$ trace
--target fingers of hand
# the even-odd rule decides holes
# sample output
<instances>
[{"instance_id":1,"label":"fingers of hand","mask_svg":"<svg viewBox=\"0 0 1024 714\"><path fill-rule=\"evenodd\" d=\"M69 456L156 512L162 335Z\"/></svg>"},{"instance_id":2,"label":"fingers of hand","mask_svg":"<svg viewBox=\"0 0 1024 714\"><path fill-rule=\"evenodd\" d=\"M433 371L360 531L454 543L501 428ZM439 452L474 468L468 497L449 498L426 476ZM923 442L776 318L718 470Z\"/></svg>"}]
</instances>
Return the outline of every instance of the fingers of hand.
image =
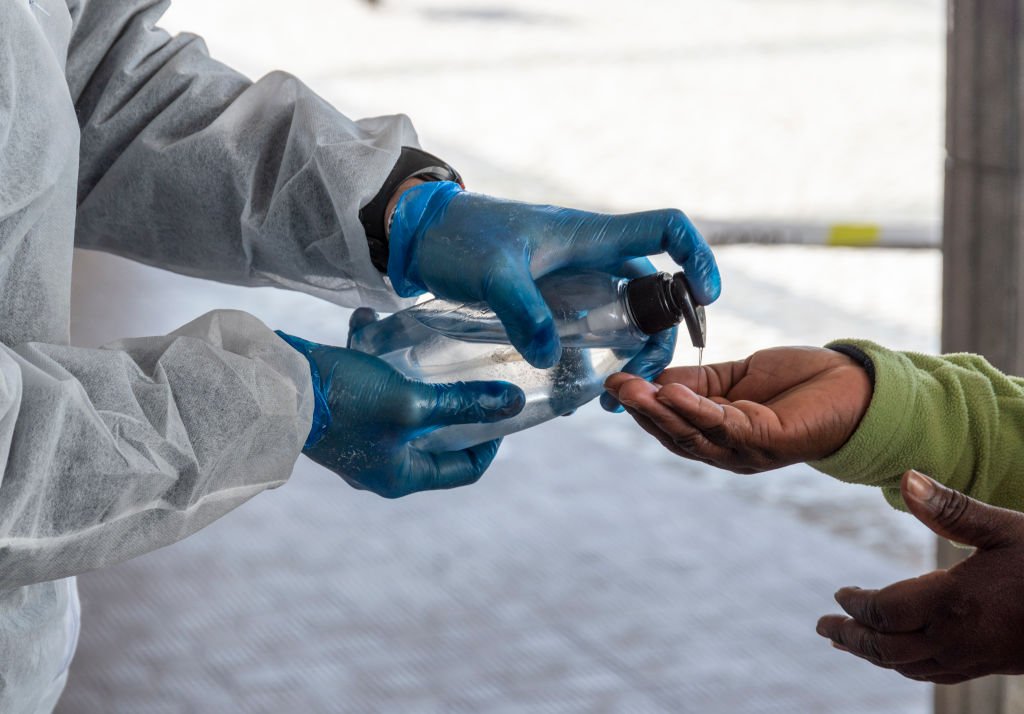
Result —
<instances>
[{"instance_id":1,"label":"fingers of hand","mask_svg":"<svg viewBox=\"0 0 1024 714\"><path fill-rule=\"evenodd\" d=\"M671 440L673 451L687 457L707 462L739 473L750 474L791 463L792 459L779 449L785 447L786 436L782 431L777 415L764 405L748 402L730 403L721 398L708 399L679 384L650 384L638 379L624 381L618 376L610 385L613 392L634 417L639 414L645 417ZM662 443L666 443L662 435L656 435ZM784 444L780 448L775 442Z\"/></svg>"},{"instance_id":2,"label":"fingers of hand","mask_svg":"<svg viewBox=\"0 0 1024 714\"><path fill-rule=\"evenodd\" d=\"M601 403L608 411L619 411L623 409L619 399L620 390L627 384L639 378L637 376L626 372L618 372L608 377L605 382L604 386L606 391L605 395L602 395Z\"/></svg>"},{"instance_id":3,"label":"fingers of hand","mask_svg":"<svg viewBox=\"0 0 1024 714\"><path fill-rule=\"evenodd\" d=\"M617 413L624 411L624 408L618 400L618 393L621 386L627 382L636 378L635 376L624 372L620 372L611 375L607 378L604 385L605 393L601 395L600 400L601 405L606 411Z\"/></svg>"},{"instance_id":4,"label":"fingers of hand","mask_svg":"<svg viewBox=\"0 0 1024 714\"><path fill-rule=\"evenodd\" d=\"M747 422L746 416L735 409L731 409L697 393L681 384L670 384L662 387L656 395L657 401L706 435L711 441L724 446L730 445L733 440L730 435L737 425L731 422Z\"/></svg>"},{"instance_id":5,"label":"fingers of hand","mask_svg":"<svg viewBox=\"0 0 1024 714\"><path fill-rule=\"evenodd\" d=\"M700 366L691 366L670 368L665 370L655 381L664 386L675 383L680 384L703 396L710 397L726 397L736 384L746 375L747 361Z\"/></svg>"},{"instance_id":6,"label":"fingers of hand","mask_svg":"<svg viewBox=\"0 0 1024 714\"><path fill-rule=\"evenodd\" d=\"M351 346L352 339L355 333L378 320L378 313L372 309L367 307L360 307L354 311L349 320L349 334L346 346Z\"/></svg>"},{"instance_id":7,"label":"fingers of hand","mask_svg":"<svg viewBox=\"0 0 1024 714\"><path fill-rule=\"evenodd\" d=\"M1024 514L990 506L944 486L915 471L908 471L903 476L901 488L906 504L914 516L942 538L984 549L997 548L1024 533Z\"/></svg>"},{"instance_id":8,"label":"fingers of hand","mask_svg":"<svg viewBox=\"0 0 1024 714\"><path fill-rule=\"evenodd\" d=\"M599 397L599 402L603 410L616 414L623 413L625 410L619 401L609 392L606 392Z\"/></svg>"},{"instance_id":9,"label":"fingers of hand","mask_svg":"<svg viewBox=\"0 0 1024 714\"><path fill-rule=\"evenodd\" d=\"M539 368L549 368L557 363L561 355L561 348L554 320L549 308L531 276L526 263L518 267L492 271L484 286L484 297L504 326L513 345L532 366Z\"/></svg>"},{"instance_id":10,"label":"fingers of hand","mask_svg":"<svg viewBox=\"0 0 1024 714\"><path fill-rule=\"evenodd\" d=\"M638 378L633 378L621 382L616 394L639 425L672 452L684 457L731 468L734 460L729 451L713 443L698 429L660 402L657 397L661 388Z\"/></svg>"},{"instance_id":11,"label":"fingers of hand","mask_svg":"<svg viewBox=\"0 0 1024 714\"><path fill-rule=\"evenodd\" d=\"M625 373L630 374L645 380L651 380L663 371L673 357L678 332L674 328L655 335L642 350L621 370Z\"/></svg>"},{"instance_id":12,"label":"fingers of hand","mask_svg":"<svg viewBox=\"0 0 1024 714\"><path fill-rule=\"evenodd\" d=\"M707 305L717 300L721 292L721 278L713 252L700 233L686 215L680 211L667 211L663 239L664 248L674 260L683 267L695 298L700 304Z\"/></svg>"},{"instance_id":13,"label":"fingers of hand","mask_svg":"<svg viewBox=\"0 0 1024 714\"><path fill-rule=\"evenodd\" d=\"M699 428L689 422L686 417L660 401L658 397L662 388L639 378L633 378L620 386L617 392L618 399L626 408L637 412L645 416L672 438L685 441L700 434Z\"/></svg>"},{"instance_id":14,"label":"fingers of hand","mask_svg":"<svg viewBox=\"0 0 1024 714\"><path fill-rule=\"evenodd\" d=\"M519 387L507 382L460 382L452 384L437 384L415 383L420 393L418 423L423 426L437 427L458 424L489 423L509 418L519 413L525 405L525 395Z\"/></svg>"},{"instance_id":15,"label":"fingers of hand","mask_svg":"<svg viewBox=\"0 0 1024 714\"><path fill-rule=\"evenodd\" d=\"M704 394L706 397L707 392L701 389L702 385L707 385L708 381L706 376L703 373L705 368L696 366L684 366L682 367L675 367L667 369L660 374L655 381L661 386L665 386L671 384L681 384L698 393Z\"/></svg>"},{"instance_id":16,"label":"fingers of hand","mask_svg":"<svg viewBox=\"0 0 1024 714\"><path fill-rule=\"evenodd\" d=\"M623 385L637 378L634 375L623 372L619 372L609 376L606 380L604 385L606 390L613 395L617 396L619 391Z\"/></svg>"},{"instance_id":17,"label":"fingers of hand","mask_svg":"<svg viewBox=\"0 0 1024 714\"><path fill-rule=\"evenodd\" d=\"M903 676L916 681L948 685L957 684L972 679L975 675L951 672L936 660L931 658L917 662L888 665L861 657L875 665L895 671ZM833 642L833 647L840 651L853 654L850 650L843 646Z\"/></svg>"},{"instance_id":18,"label":"fingers of hand","mask_svg":"<svg viewBox=\"0 0 1024 714\"><path fill-rule=\"evenodd\" d=\"M949 671L948 667L942 665L934 659L929 659L919 662L900 665L892 668L905 677L919 681L940 684L958 684L973 677L966 674Z\"/></svg>"},{"instance_id":19,"label":"fingers of hand","mask_svg":"<svg viewBox=\"0 0 1024 714\"><path fill-rule=\"evenodd\" d=\"M931 647L925 635L921 632L894 634L881 633L863 625L853 619L839 615L831 615L820 618L817 627L818 634L829 639L845 651L867 660L879 666L891 668L897 665L918 662L930 658L932 654Z\"/></svg>"},{"instance_id":20,"label":"fingers of hand","mask_svg":"<svg viewBox=\"0 0 1024 714\"><path fill-rule=\"evenodd\" d=\"M653 437L667 449L673 453L684 458L701 461L710 464L714 463L710 456L710 452L718 449L708 442L698 445L701 454L681 448L672 437L658 426L652 420L636 410L625 408L630 415L643 430ZM695 443L702 438L698 435L694 437ZM704 452L709 453L706 457Z\"/></svg>"},{"instance_id":21,"label":"fingers of hand","mask_svg":"<svg viewBox=\"0 0 1024 714\"><path fill-rule=\"evenodd\" d=\"M396 498L422 491L450 489L470 485L478 481L490 465L497 453L501 440L495 440L460 451L450 452L427 452L407 446L404 464L399 471L400 475L391 486L377 493L387 498Z\"/></svg>"},{"instance_id":22,"label":"fingers of hand","mask_svg":"<svg viewBox=\"0 0 1024 714\"><path fill-rule=\"evenodd\" d=\"M440 489L449 489L468 485L477 482L493 461L501 444L501 439L484 443L461 451L436 453L431 455L436 466L436 478L431 488L435 490Z\"/></svg>"},{"instance_id":23,"label":"fingers of hand","mask_svg":"<svg viewBox=\"0 0 1024 714\"><path fill-rule=\"evenodd\" d=\"M854 587L841 589L835 595L836 600L846 613L863 625L879 632L889 634L912 632L923 629L939 595L940 583L933 579L920 578L899 582L882 590L866 590Z\"/></svg>"},{"instance_id":24,"label":"fingers of hand","mask_svg":"<svg viewBox=\"0 0 1024 714\"><path fill-rule=\"evenodd\" d=\"M627 408L643 414L669 436L677 446L687 451L699 452L706 443L727 446L728 439L722 436L727 419L725 407L695 393L682 385L675 384L663 386L648 383L638 378L621 385L618 390L618 398Z\"/></svg>"},{"instance_id":25,"label":"fingers of hand","mask_svg":"<svg viewBox=\"0 0 1024 714\"><path fill-rule=\"evenodd\" d=\"M683 212L675 209L662 210L612 217L603 233L617 236L615 247L622 256L648 256L666 252L683 268L697 302L705 306L717 299L721 291L721 279L713 253L697 229Z\"/></svg>"}]
</instances>

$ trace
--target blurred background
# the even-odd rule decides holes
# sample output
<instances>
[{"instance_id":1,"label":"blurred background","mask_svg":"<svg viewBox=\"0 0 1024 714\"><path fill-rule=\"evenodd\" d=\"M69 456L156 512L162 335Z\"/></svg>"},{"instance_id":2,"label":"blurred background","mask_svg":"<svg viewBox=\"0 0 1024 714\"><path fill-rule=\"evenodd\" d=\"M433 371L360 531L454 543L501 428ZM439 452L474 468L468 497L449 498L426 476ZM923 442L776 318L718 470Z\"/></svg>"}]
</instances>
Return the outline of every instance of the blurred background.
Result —
<instances>
[{"instance_id":1,"label":"blurred background","mask_svg":"<svg viewBox=\"0 0 1024 714\"><path fill-rule=\"evenodd\" d=\"M818 616L836 610L831 594L842 585L880 586L932 568L932 539L916 520L888 509L878 491L840 484L803 466L754 477L740 477L674 458L624 416L609 416L595 406L507 440L489 474L474 488L389 502L355 490L303 458L287 486L259 497L194 538L129 563L82 577L83 638L59 712L698 712L705 714L929 711L931 689L836 652L813 632ZM278 68L294 72L350 117L402 112L413 118L423 146L459 167L472 189L502 196L617 212L669 206L685 209L703 226L734 222L797 224L869 223L935 237L941 211L945 16L943 0L646 0L642 2L506 0L309 0L287 4L265 0L175 0L163 26L204 35L214 55L253 78ZM707 362L741 358L762 347L865 336L897 349L938 351L941 259L937 249L729 245L718 249L724 295L709 311ZM94 346L119 337L167 332L211 308L244 308L277 328L326 342L343 342L349 311L273 288L247 290L174 276L99 254L78 253L74 289L74 342ZM697 352L683 345L675 361L693 363Z\"/></svg>"}]
</instances>

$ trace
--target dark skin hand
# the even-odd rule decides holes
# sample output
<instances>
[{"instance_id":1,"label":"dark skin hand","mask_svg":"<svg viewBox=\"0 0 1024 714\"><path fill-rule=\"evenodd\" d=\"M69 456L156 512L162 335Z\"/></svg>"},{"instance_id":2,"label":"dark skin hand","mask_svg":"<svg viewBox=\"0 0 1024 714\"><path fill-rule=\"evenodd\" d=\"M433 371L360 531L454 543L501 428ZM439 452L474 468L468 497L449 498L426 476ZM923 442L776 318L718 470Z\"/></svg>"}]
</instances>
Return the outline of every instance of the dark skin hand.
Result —
<instances>
[{"instance_id":1,"label":"dark skin hand","mask_svg":"<svg viewBox=\"0 0 1024 714\"><path fill-rule=\"evenodd\" d=\"M832 350L807 347L784 347L760 351L742 361L703 366L667 369L653 384L627 374L612 375L606 382L606 390L623 404L639 425L675 454L745 475L827 457L843 446L857 428L870 403L873 390L870 379L862 366L847 356Z\"/></svg>"},{"instance_id":2,"label":"dark skin hand","mask_svg":"<svg viewBox=\"0 0 1024 714\"><path fill-rule=\"evenodd\" d=\"M837 648L913 679L949 685L991 674L1023 674L1024 666L1024 514L988 506L942 486L916 472L905 473L900 487L911 513L940 536L978 549L972 556L948 570L940 570L878 590L842 588L835 597L848 616L830 614L819 621L817 631ZM830 350L810 348L779 348L760 352L741 362L666 370L654 385L624 374L613 375L605 385L644 429L675 454L741 473L755 473L795 463L823 458L841 448L852 435L871 402L872 386L863 368L849 357Z\"/></svg>"},{"instance_id":3,"label":"dark skin hand","mask_svg":"<svg viewBox=\"0 0 1024 714\"><path fill-rule=\"evenodd\" d=\"M916 680L950 685L990 674L1024 674L1024 549L1024 514L990 506L942 486L913 470L903 475L902 493L911 513L941 537L978 548L973 555L948 570L940 570L878 590L843 588L836 593L836 600L849 616L831 615L821 618L816 631L832 641L834 647Z\"/></svg>"}]
</instances>

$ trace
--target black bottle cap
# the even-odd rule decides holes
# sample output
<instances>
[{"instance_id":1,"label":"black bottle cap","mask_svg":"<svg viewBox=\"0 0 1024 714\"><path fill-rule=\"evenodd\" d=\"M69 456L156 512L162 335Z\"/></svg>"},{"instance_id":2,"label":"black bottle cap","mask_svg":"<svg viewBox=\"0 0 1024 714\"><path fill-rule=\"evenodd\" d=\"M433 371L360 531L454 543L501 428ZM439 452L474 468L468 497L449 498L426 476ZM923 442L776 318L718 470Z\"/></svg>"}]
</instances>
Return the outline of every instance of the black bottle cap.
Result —
<instances>
[{"instance_id":1,"label":"black bottle cap","mask_svg":"<svg viewBox=\"0 0 1024 714\"><path fill-rule=\"evenodd\" d=\"M693 347L704 348L706 343L706 318L704 308L694 300L687 280L682 272L672 275L662 272L630 280L626 288L626 302L636 326L646 334L653 335L685 322Z\"/></svg>"}]
</instances>

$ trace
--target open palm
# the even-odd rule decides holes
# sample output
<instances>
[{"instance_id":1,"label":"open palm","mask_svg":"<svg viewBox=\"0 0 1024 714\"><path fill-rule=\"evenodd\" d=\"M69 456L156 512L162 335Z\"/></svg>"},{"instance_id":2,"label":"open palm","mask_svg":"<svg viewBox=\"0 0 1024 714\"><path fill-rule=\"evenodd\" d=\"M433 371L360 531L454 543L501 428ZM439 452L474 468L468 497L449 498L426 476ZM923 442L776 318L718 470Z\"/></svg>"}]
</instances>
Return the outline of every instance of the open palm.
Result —
<instances>
[{"instance_id":1,"label":"open palm","mask_svg":"<svg viewBox=\"0 0 1024 714\"><path fill-rule=\"evenodd\" d=\"M852 359L834 350L805 347L782 347L757 352L745 360L698 367L683 367L666 370L653 385L624 374L613 375L607 382L608 391L620 401L643 428L676 454L740 473L754 473L829 456L847 442L866 411L873 391L871 381L863 367Z\"/></svg>"}]
</instances>

